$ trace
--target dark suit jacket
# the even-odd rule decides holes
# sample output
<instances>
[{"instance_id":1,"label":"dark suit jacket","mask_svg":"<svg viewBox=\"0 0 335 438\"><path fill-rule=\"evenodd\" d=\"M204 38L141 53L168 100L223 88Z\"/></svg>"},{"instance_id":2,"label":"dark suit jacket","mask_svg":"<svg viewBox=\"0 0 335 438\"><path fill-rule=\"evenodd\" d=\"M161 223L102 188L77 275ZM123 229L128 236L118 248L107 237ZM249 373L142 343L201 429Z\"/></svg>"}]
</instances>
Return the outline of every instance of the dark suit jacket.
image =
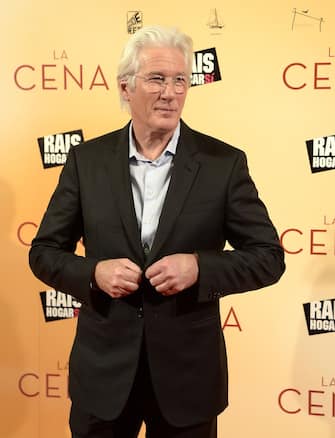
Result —
<instances>
[{"instance_id":1,"label":"dark suit jacket","mask_svg":"<svg viewBox=\"0 0 335 438\"><path fill-rule=\"evenodd\" d=\"M181 132L170 183L152 249L145 261L133 204L128 161L128 125L124 128L72 148L30 252L30 265L36 276L55 289L71 294L83 303L79 316L77 331L70 359L70 393L73 400L83 409L101 418L112 419L119 415L129 395L136 369L142 338L144 332L154 388L162 411L167 420L177 426L184 426L208 420L227 407L227 360L219 313L219 297L260 288L276 282L284 271L283 251L272 223L249 175L245 156L243 152L218 140L192 130L181 121ZM91 289L90 284L96 263L103 259L127 257L144 269L165 255L194 252L199 254L199 280L193 287L174 296L164 297L157 293L144 277L138 292L124 299L113 299L103 292ZM81 257L74 254L76 243L82 236L87 257ZM235 250L222 250L227 240Z\"/></svg>"}]
</instances>

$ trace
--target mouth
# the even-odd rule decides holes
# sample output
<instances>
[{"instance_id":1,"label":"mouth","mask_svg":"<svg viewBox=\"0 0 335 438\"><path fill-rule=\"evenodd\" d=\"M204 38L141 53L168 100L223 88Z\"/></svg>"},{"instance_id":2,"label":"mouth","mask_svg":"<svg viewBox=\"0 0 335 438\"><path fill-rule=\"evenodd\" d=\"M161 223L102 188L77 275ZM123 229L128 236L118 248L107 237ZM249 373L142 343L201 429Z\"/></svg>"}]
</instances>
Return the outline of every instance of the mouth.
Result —
<instances>
[{"instance_id":1,"label":"mouth","mask_svg":"<svg viewBox=\"0 0 335 438\"><path fill-rule=\"evenodd\" d=\"M158 107L154 109L157 111L159 111L168 113L172 113L176 111L176 110L170 108Z\"/></svg>"}]
</instances>

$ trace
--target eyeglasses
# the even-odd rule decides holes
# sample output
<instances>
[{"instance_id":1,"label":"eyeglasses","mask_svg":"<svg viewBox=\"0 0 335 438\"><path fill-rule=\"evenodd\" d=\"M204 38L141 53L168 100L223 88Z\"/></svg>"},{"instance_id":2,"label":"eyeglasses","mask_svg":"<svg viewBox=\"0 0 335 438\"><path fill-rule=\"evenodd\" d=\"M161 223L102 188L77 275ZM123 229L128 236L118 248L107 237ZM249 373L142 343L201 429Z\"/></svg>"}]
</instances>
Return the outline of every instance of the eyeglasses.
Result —
<instances>
[{"instance_id":1,"label":"eyeglasses","mask_svg":"<svg viewBox=\"0 0 335 438\"><path fill-rule=\"evenodd\" d=\"M148 92L153 93L161 92L168 84L169 82L165 76L156 74L155 75L143 76L135 74L134 76L143 80ZM176 94L184 94L189 86L189 83L186 76L182 75L179 75L175 77L170 77L171 82L170 82L173 86L174 90Z\"/></svg>"}]
</instances>

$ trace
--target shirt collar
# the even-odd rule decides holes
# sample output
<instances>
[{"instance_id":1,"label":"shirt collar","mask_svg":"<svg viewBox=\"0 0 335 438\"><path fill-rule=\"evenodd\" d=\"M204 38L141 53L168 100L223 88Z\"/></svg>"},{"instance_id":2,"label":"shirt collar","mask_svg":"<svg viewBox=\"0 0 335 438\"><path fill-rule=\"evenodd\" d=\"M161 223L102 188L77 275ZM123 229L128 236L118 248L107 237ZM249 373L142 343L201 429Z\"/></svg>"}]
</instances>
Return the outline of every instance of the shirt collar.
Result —
<instances>
[{"instance_id":1,"label":"shirt collar","mask_svg":"<svg viewBox=\"0 0 335 438\"><path fill-rule=\"evenodd\" d=\"M178 122L178 124L169 142L166 147L161 154L157 159L164 155L170 154L171 155L175 155L176 153L177 144L179 139L180 133L180 122ZM140 160L151 161L149 160L148 160L139 153L136 148L135 141L132 128L133 128L133 124L131 121L129 128L129 158L135 158L136 160Z\"/></svg>"}]
</instances>

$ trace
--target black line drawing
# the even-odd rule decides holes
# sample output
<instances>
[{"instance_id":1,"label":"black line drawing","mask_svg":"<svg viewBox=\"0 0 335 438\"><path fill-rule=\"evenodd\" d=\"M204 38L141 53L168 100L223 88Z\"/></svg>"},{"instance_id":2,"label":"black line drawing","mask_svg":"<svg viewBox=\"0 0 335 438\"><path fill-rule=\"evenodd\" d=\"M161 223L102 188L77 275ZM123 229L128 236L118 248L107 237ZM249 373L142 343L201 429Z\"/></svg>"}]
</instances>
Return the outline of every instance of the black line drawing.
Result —
<instances>
[{"instance_id":1,"label":"black line drawing","mask_svg":"<svg viewBox=\"0 0 335 438\"><path fill-rule=\"evenodd\" d=\"M296 22L296 17L297 15L305 17L309 19L318 21L319 23L319 30L321 33L322 29L322 25L325 21L323 17L315 17L309 14L309 9L303 10L300 11L295 8L294 7L293 12L292 26L292 30L293 32Z\"/></svg>"},{"instance_id":2,"label":"black line drawing","mask_svg":"<svg viewBox=\"0 0 335 438\"><path fill-rule=\"evenodd\" d=\"M217 9L215 8L213 9L211 9L209 18L207 24L207 26L211 29L222 29L224 26L217 12Z\"/></svg>"},{"instance_id":3,"label":"black line drawing","mask_svg":"<svg viewBox=\"0 0 335 438\"><path fill-rule=\"evenodd\" d=\"M129 34L133 34L138 30L143 27L143 15L141 11L128 11L127 16L127 31Z\"/></svg>"}]
</instances>

